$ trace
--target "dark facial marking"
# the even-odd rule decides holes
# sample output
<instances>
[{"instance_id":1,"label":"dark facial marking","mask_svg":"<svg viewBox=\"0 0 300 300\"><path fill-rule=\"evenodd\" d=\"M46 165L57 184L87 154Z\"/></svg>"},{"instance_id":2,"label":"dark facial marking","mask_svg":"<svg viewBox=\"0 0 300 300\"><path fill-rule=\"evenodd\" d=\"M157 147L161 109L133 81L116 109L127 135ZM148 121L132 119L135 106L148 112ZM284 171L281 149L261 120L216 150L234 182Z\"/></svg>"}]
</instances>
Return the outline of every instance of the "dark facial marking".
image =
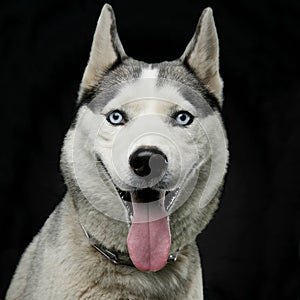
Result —
<instances>
[{"instance_id":1,"label":"dark facial marking","mask_svg":"<svg viewBox=\"0 0 300 300\"><path fill-rule=\"evenodd\" d=\"M217 98L207 90L194 73L189 67L184 65L181 61L177 60L172 62L165 62L155 65L159 68L158 81L157 85L161 86L170 81L174 83L178 83L178 90L187 101L191 102L194 107L199 110L199 113L204 116L211 113L209 110L203 111L203 103L201 106L201 98L207 102L213 111L221 112L221 108Z\"/></svg>"}]
</instances>

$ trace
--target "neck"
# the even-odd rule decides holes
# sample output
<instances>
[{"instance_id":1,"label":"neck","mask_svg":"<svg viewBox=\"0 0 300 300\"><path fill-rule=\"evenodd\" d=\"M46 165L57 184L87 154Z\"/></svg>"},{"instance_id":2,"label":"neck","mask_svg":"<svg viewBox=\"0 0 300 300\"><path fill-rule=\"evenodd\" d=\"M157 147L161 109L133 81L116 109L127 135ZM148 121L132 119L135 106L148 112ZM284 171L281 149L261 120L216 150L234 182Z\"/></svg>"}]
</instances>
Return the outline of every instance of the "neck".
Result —
<instances>
[{"instance_id":1,"label":"neck","mask_svg":"<svg viewBox=\"0 0 300 300\"><path fill-rule=\"evenodd\" d=\"M117 221L110 218L92 208L90 204L86 206L87 202L85 200L84 210L84 214L81 213L83 208L80 209L81 205L76 201L75 208L78 214L78 221L82 229L83 234L89 242L90 246L97 250L103 256L114 264L125 265L129 266L134 267L134 265L130 259L126 244L127 240L128 230L129 226L124 226L123 222ZM168 263L176 261L178 256L180 252L180 246L174 252L170 254L168 259ZM125 247L121 243L120 238L125 236L126 238ZM114 244L111 240L111 237L119 232L118 237L113 238ZM124 227L127 229L124 236ZM109 237L109 239L103 239L103 237ZM116 244L116 241L119 241L119 244Z\"/></svg>"},{"instance_id":2,"label":"neck","mask_svg":"<svg viewBox=\"0 0 300 300\"><path fill-rule=\"evenodd\" d=\"M124 253L113 249L109 249L102 244L98 241L86 230L84 226L80 223L82 230L90 245L100 253L107 259L111 262L116 265L126 265L131 267L135 267L131 260L129 256L129 253ZM180 249L178 249L175 254L170 254L168 259L168 263L173 262L175 262L180 251Z\"/></svg>"},{"instance_id":3,"label":"neck","mask_svg":"<svg viewBox=\"0 0 300 300\"><path fill-rule=\"evenodd\" d=\"M68 195L75 208L78 217L78 221L82 228L84 228L83 233L86 237L89 236L89 240L93 242L93 244L103 245L105 248L122 253L127 253L127 237L129 230L129 226L125 223L114 219L107 216L93 207L92 204L83 197L79 198L76 194L76 198Z\"/></svg>"}]
</instances>

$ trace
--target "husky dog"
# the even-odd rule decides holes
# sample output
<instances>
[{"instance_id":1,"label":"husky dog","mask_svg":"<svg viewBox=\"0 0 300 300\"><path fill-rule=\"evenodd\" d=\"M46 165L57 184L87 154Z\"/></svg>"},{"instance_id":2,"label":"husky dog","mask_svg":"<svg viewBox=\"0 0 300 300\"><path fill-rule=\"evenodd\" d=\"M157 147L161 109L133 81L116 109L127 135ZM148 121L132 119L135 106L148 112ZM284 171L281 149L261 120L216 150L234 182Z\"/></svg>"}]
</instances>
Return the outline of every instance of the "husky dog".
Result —
<instances>
[{"instance_id":1,"label":"husky dog","mask_svg":"<svg viewBox=\"0 0 300 300\"><path fill-rule=\"evenodd\" d=\"M61 167L67 187L66 195L29 246L21 259L6 296L7 300L79 299L126 300L144 299L187 300L203 299L200 259L195 239L208 223L217 207L228 161L227 142L221 117L223 83L220 76L218 59L219 53L217 34L211 8L203 10L194 36L179 60L152 64L136 61L126 55L118 37L113 9L107 4L103 7L97 26L88 63L80 86L76 116L65 138L61 158Z\"/></svg>"}]
</instances>

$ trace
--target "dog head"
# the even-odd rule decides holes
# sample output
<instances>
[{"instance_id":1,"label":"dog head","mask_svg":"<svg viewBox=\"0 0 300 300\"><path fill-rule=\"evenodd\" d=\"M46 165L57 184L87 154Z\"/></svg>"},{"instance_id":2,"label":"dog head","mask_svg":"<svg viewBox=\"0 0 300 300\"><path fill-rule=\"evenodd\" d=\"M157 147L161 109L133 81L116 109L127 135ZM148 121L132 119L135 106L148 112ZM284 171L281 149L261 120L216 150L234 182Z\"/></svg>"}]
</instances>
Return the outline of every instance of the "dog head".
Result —
<instances>
[{"instance_id":1,"label":"dog head","mask_svg":"<svg viewBox=\"0 0 300 300\"><path fill-rule=\"evenodd\" d=\"M220 115L223 83L219 73L219 51L217 35L211 9L207 9L203 12L194 35L181 58L175 61L152 64L137 61L127 56L118 37L114 14L110 5L104 5L95 32L89 60L80 86L77 115L66 137L63 149L61 162L66 182L79 210L86 222L91 222L83 207L90 205L105 218L111 219L114 227L106 244L122 250L127 246L131 258L136 267L144 271L156 271L164 266L171 250L181 247L192 241L205 225L216 207L216 201L225 173L227 161L227 143ZM125 232L126 244L123 238L117 237L124 230L123 221L129 225ZM187 230L183 237L182 230Z\"/></svg>"}]
</instances>

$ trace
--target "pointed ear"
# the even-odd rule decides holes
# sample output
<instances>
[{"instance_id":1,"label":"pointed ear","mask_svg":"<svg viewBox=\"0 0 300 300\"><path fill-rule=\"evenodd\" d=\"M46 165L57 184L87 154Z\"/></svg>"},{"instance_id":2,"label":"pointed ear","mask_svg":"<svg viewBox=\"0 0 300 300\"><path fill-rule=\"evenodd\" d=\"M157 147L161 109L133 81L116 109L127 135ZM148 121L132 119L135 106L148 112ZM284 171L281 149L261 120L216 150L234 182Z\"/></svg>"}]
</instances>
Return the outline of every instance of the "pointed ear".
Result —
<instances>
[{"instance_id":1,"label":"pointed ear","mask_svg":"<svg viewBox=\"0 0 300 300\"><path fill-rule=\"evenodd\" d=\"M80 100L82 95L86 90L89 90L99 83L103 76L112 66L126 58L126 54L123 48L118 35L116 25L115 16L111 5L105 4L102 9L97 25L93 40L92 46L88 63L84 73L82 81L80 87L79 96Z\"/></svg>"},{"instance_id":2,"label":"pointed ear","mask_svg":"<svg viewBox=\"0 0 300 300\"><path fill-rule=\"evenodd\" d=\"M189 66L200 80L211 93L217 97L220 105L222 105L222 100L223 82L219 73L219 46L217 33L211 8L206 8L203 12L199 20L195 33L180 60Z\"/></svg>"}]
</instances>

